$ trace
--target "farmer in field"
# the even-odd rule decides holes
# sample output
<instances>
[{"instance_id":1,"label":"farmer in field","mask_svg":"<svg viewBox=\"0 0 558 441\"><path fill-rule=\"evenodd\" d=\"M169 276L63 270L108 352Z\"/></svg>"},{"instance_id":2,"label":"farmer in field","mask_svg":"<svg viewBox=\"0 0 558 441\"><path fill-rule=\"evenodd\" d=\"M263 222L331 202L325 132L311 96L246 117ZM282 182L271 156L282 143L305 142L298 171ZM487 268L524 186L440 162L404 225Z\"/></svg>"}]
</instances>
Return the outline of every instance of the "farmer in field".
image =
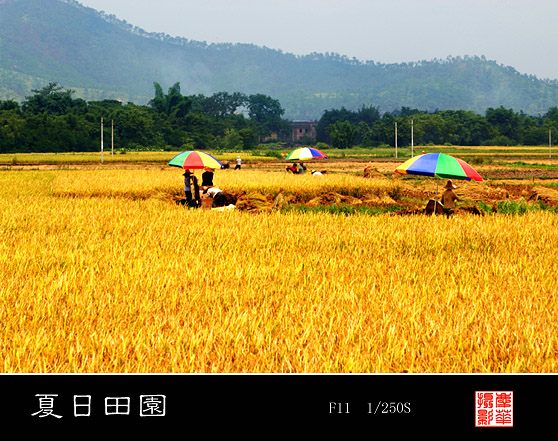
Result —
<instances>
[{"instance_id":1,"label":"farmer in field","mask_svg":"<svg viewBox=\"0 0 558 441\"><path fill-rule=\"evenodd\" d=\"M208 197L213 199L212 206L213 208L217 207L221 207L225 206L226 196L224 192L220 189L216 187L207 187L202 187L204 197Z\"/></svg>"},{"instance_id":2,"label":"farmer in field","mask_svg":"<svg viewBox=\"0 0 558 441\"><path fill-rule=\"evenodd\" d=\"M286 171L294 174L298 174L298 168L297 163L294 163L290 166L286 167Z\"/></svg>"},{"instance_id":3,"label":"farmer in field","mask_svg":"<svg viewBox=\"0 0 558 441\"><path fill-rule=\"evenodd\" d=\"M452 215L456 206L455 202L460 200L456 193L454 191L457 187L453 184L451 180L448 180L445 186L445 190L446 189L442 195L442 200L441 200L443 207L444 212L448 218Z\"/></svg>"},{"instance_id":4,"label":"farmer in field","mask_svg":"<svg viewBox=\"0 0 558 441\"><path fill-rule=\"evenodd\" d=\"M202 187L212 187L213 185L214 169L211 168L206 166L204 169L204 173L202 173Z\"/></svg>"},{"instance_id":5,"label":"farmer in field","mask_svg":"<svg viewBox=\"0 0 558 441\"><path fill-rule=\"evenodd\" d=\"M183 173L184 178L185 188L185 193L187 205L191 207L195 207L199 205L199 201L200 199L198 181L196 176L188 169L186 169L184 175Z\"/></svg>"},{"instance_id":6,"label":"farmer in field","mask_svg":"<svg viewBox=\"0 0 558 441\"><path fill-rule=\"evenodd\" d=\"M241 168L241 158L239 155L236 160L236 163L235 170L240 170Z\"/></svg>"},{"instance_id":7,"label":"farmer in field","mask_svg":"<svg viewBox=\"0 0 558 441\"><path fill-rule=\"evenodd\" d=\"M306 173L307 169L307 167L302 163L304 162L300 162L298 169L298 173L301 174L302 174Z\"/></svg>"}]
</instances>

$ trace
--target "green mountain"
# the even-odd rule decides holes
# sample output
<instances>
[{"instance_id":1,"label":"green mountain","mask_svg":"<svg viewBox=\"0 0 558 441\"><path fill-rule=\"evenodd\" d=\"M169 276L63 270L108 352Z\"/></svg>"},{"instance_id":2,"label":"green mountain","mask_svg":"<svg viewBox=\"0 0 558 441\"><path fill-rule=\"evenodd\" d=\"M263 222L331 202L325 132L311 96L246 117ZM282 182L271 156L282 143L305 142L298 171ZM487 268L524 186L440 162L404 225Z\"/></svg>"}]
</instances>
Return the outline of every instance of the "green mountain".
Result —
<instances>
[{"instance_id":1,"label":"green mountain","mask_svg":"<svg viewBox=\"0 0 558 441\"><path fill-rule=\"evenodd\" d=\"M319 119L324 110L344 107L352 111L364 105L377 107L381 111L391 111L405 107L427 110L469 110L483 114L488 108L502 106L533 115L544 114L551 107L558 105L558 82L518 73L515 69L481 57L465 57L397 64L363 62L336 54L314 54L299 56L253 45L239 44L209 44L162 34L148 33L115 17L88 8L73 0L0 0L0 99L20 100L52 81L76 92L76 97L92 100L110 98L144 104L154 96L153 82L158 82L165 88L179 81L183 95L203 94L207 96L220 91L268 95L280 101L289 119Z\"/></svg>"}]
</instances>

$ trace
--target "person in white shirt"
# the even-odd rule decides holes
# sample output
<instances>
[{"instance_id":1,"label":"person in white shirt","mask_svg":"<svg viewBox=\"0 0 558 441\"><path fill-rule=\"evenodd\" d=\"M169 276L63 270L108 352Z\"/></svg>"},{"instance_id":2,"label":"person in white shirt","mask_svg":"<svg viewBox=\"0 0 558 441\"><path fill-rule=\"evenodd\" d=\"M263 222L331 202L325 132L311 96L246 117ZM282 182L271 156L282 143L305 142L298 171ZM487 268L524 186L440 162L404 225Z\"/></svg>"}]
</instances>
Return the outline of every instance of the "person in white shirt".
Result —
<instances>
[{"instance_id":1,"label":"person in white shirt","mask_svg":"<svg viewBox=\"0 0 558 441\"><path fill-rule=\"evenodd\" d=\"M241 169L241 159L239 155L236 160L236 163L235 170L240 169Z\"/></svg>"},{"instance_id":2,"label":"person in white shirt","mask_svg":"<svg viewBox=\"0 0 558 441\"><path fill-rule=\"evenodd\" d=\"M225 194L222 190L217 187L203 187L203 193L205 197L209 197L213 199L212 207L221 207L225 206L226 198Z\"/></svg>"}]
</instances>

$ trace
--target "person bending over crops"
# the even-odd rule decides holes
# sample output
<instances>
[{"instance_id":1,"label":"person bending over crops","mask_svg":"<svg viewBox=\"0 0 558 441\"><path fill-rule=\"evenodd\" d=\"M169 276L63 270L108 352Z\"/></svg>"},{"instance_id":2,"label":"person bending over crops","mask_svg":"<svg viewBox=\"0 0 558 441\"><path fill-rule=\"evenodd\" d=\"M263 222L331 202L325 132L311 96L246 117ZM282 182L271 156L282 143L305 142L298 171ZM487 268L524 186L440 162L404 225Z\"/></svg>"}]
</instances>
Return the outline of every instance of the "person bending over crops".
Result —
<instances>
[{"instance_id":1,"label":"person bending over crops","mask_svg":"<svg viewBox=\"0 0 558 441\"><path fill-rule=\"evenodd\" d=\"M455 202L460 200L456 193L454 191L457 187L453 184L451 180L448 180L445 186L445 190L446 189L442 195L442 203L444 212L448 218L452 215L456 206Z\"/></svg>"},{"instance_id":2,"label":"person bending over crops","mask_svg":"<svg viewBox=\"0 0 558 441\"><path fill-rule=\"evenodd\" d=\"M302 174L306 173L307 169L307 167L302 163L304 162L300 162L298 169L298 173L301 174Z\"/></svg>"},{"instance_id":3,"label":"person bending over crops","mask_svg":"<svg viewBox=\"0 0 558 441\"><path fill-rule=\"evenodd\" d=\"M224 192L220 189L216 187L202 187L204 196L209 197L213 199L212 206L213 208L217 207L221 207L225 206L226 196Z\"/></svg>"}]
</instances>

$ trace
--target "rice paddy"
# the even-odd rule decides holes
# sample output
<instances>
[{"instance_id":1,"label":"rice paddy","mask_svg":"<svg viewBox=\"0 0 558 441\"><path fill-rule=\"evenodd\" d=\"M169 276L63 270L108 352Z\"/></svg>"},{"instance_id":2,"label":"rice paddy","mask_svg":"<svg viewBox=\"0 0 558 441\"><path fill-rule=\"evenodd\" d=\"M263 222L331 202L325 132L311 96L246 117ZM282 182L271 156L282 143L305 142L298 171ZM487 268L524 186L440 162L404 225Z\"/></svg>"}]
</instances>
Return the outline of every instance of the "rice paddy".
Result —
<instances>
[{"instance_id":1,"label":"rice paddy","mask_svg":"<svg viewBox=\"0 0 558 441\"><path fill-rule=\"evenodd\" d=\"M3 373L223 373L227 372L338 373L382 372L461 373L556 372L558 367L557 273L558 216L550 210L527 211L522 215L488 214L482 217L466 213L447 219L441 216L395 216L387 212L375 215L271 209L262 211L188 209L175 203L182 193L181 171L160 165L126 169L119 167L0 171L0 316L3 334L0 343L0 360ZM339 165L339 172L320 177L287 175L282 167L216 172L216 184L226 191L290 196L305 202L328 192L364 199L367 194L380 199L402 192L402 187L423 185L384 177L365 179Z\"/></svg>"}]
</instances>

